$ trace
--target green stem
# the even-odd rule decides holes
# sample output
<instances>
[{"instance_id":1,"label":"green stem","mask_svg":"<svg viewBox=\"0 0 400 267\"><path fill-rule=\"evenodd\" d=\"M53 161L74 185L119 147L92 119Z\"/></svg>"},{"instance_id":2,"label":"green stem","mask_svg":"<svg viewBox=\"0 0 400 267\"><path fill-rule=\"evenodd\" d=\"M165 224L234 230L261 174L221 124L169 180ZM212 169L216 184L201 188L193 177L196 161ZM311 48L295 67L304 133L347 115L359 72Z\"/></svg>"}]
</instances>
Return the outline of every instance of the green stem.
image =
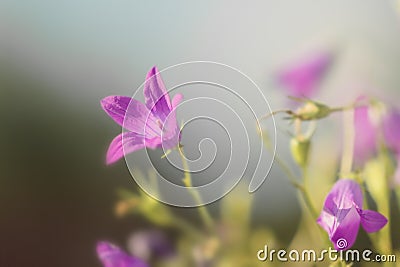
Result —
<instances>
[{"instance_id":1,"label":"green stem","mask_svg":"<svg viewBox=\"0 0 400 267\"><path fill-rule=\"evenodd\" d=\"M345 176L351 173L352 169L354 149L354 139L355 135L354 122L354 111L352 110L348 110L347 112L343 112L343 151L341 163L340 176Z\"/></svg>"},{"instance_id":2,"label":"green stem","mask_svg":"<svg viewBox=\"0 0 400 267\"><path fill-rule=\"evenodd\" d=\"M313 204L312 203L311 198L308 191L305 186L304 177L305 171L303 171L303 184L301 184L295 180L299 180L296 177L284 161L277 156L275 156L275 160L280 167L287 176L289 180L295 188L297 188L301 194L302 198L303 198L306 205L314 219L318 218L318 214Z\"/></svg>"},{"instance_id":3,"label":"green stem","mask_svg":"<svg viewBox=\"0 0 400 267\"><path fill-rule=\"evenodd\" d=\"M313 204L312 203L310 195L307 189L306 184L308 176L307 171L307 167L303 167L302 170L303 182L303 186L301 190L305 203L314 219L318 218L318 214Z\"/></svg>"},{"instance_id":4,"label":"green stem","mask_svg":"<svg viewBox=\"0 0 400 267\"><path fill-rule=\"evenodd\" d=\"M290 182L295 185L299 185L300 184L296 181L297 179L296 177L291 170L287 165L281 158L276 155L275 157L275 161L279 166L282 170L287 176L288 177Z\"/></svg>"},{"instance_id":5,"label":"green stem","mask_svg":"<svg viewBox=\"0 0 400 267\"><path fill-rule=\"evenodd\" d=\"M274 162L276 162L284 173L285 173L290 182L295 188L299 190L300 193L302 198L304 199L304 203L310 212L313 218L314 219L318 218L318 214L315 208L312 203L310 196L307 189L305 187L303 183L303 185L298 182L299 179L295 175L290 168L279 156L275 155ZM324 233L322 228L319 228L320 230L321 237L327 245L328 246L332 245L329 239L325 233ZM266 140L266 134L261 134L262 137L266 148L270 150L272 148L271 147L267 145L269 144L268 140ZM303 170L303 177L304 175L305 174Z\"/></svg>"},{"instance_id":6,"label":"green stem","mask_svg":"<svg viewBox=\"0 0 400 267\"><path fill-rule=\"evenodd\" d=\"M315 220L318 216L318 214L312 203L308 190L306 190L304 181L303 182L303 185L296 181L298 180L290 168L279 156L275 155L274 161L275 159L275 161L283 171L293 186L299 190L304 200L306 205ZM266 140L266 135L262 133L263 142L266 146L267 150L271 148L266 144L270 144L268 140ZM303 171L303 181L304 177L305 172Z\"/></svg>"},{"instance_id":7,"label":"green stem","mask_svg":"<svg viewBox=\"0 0 400 267\"><path fill-rule=\"evenodd\" d=\"M295 113L291 110L287 109L283 109L281 110L277 110L265 115L261 117L260 116L260 120L264 119L268 119L270 117L275 115L279 113L285 113L289 115L294 115Z\"/></svg>"},{"instance_id":8,"label":"green stem","mask_svg":"<svg viewBox=\"0 0 400 267\"><path fill-rule=\"evenodd\" d=\"M186 187L188 187L188 189L193 198L198 205L198 209L201 217L205 225L209 230L213 230L213 222L212 218L207 209L202 203L202 201L201 197L199 193L196 189L192 187L192 181L187 160L184 154L183 147L180 145L178 149L182 162L184 173L184 177L183 182Z\"/></svg>"},{"instance_id":9,"label":"green stem","mask_svg":"<svg viewBox=\"0 0 400 267\"><path fill-rule=\"evenodd\" d=\"M388 221L387 225L379 232L379 247L382 253L388 254L393 252L392 245L392 240L390 231L391 227L390 204L390 192L391 194L390 185L390 180L393 172L389 170L392 169L391 160L388 154L388 150L381 144L380 153L381 157L383 157L383 161L385 165L385 170L386 170L384 179L385 183L382 194L383 198L375 200L377 205L378 210L384 215L385 215ZM390 264L386 264L386 266L393 266Z\"/></svg>"},{"instance_id":10,"label":"green stem","mask_svg":"<svg viewBox=\"0 0 400 267\"><path fill-rule=\"evenodd\" d=\"M309 194L308 191L303 184L300 184L300 183L296 181L298 180L287 164L279 157L275 155L275 162L279 165L282 170L287 176L289 180L294 187L299 190L300 193L306 207L308 209L312 216L314 220L318 218L318 214L312 202ZM319 227L321 238L323 241L328 247L332 245L328 237L322 228Z\"/></svg>"}]
</instances>

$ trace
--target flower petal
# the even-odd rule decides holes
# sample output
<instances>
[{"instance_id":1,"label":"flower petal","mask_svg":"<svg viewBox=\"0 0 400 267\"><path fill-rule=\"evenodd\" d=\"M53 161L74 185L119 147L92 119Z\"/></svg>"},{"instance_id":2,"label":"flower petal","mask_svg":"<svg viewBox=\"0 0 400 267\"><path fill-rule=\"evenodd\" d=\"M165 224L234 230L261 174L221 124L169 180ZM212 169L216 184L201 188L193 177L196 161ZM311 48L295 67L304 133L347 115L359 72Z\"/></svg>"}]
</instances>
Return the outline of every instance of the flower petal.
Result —
<instances>
[{"instance_id":1,"label":"flower petal","mask_svg":"<svg viewBox=\"0 0 400 267\"><path fill-rule=\"evenodd\" d=\"M99 242L97 245L97 253L99 258L103 264L104 267L149 267L146 263L139 259L132 257L128 255L122 250L118 247L110 243L106 242Z\"/></svg>"},{"instance_id":2,"label":"flower petal","mask_svg":"<svg viewBox=\"0 0 400 267\"><path fill-rule=\"evenodd\" d=\"M101 100L101 104L105 112L116 122L128 130L142 135L146 135L146 137L153 137L161 134L161 130L158 124L156 119L143 103L129 97L123 96L109 96Z\"/></svg>"},{"instance_id":3,"label":"flower petal","mask_svg":"<svg viewBox=\"0 0 400 267\"><path fill-rule=\"evenodd\" d=\"M143 148L145 147L144 139L143 136L137 134L132 132L124 132L113 139L108 149L106 159L106 164L111 164L115 162L123 157L127 154Z\"/></svg>"},{"instance_id":4,"label":"flower petal","mask_svg":"<svg viewBox=\"0 0 400 267\"><path fill-rule=\"evenodd\" d=\"M146 77L146 81L144 86L144 90L145 102L148 109L157 117L164 121L170 112L172 107L170 102L170 98L161 77L155 65L148 73Z\"/></svg>"},{"instance_id":5,"label":"flower petal","mask_svg":"<svg viewBox=\"0 0 400 267\"><path fill-rule=\"evenodd\" d=\"M281 71L278 75L279 82L285 86L288 90L290 95L297 97L309 97L313 95L316 89L318 84L327 70L331 64L333 60L333 54L326 52L322 52L310 55Z\"/></svg>"},{"instance_id":6,"label":"flower petal","mask_svg":"<svg viewBox=\"0 0 400 267\"><path fill-rule=\"evenodd\" d=\"M357 208L362 208L363 199L362 194L361 188L360 188L359 184L352 180L348 179L339 179L335 184L328 195L325 201L324 208L326 210L333 214L338 216L338 212L344 209L348 209L356 205Z\"/></svg>"},{"instance_id":7,"label":"flower petal","mask_svg":"<svg viewBox=\"0 0 400 267\"><path fill-rule=\"evenodd\" d=\"M352 247L355 242L358 233L360 222L360 217L355 207L352 207L347 213L346 215L340 223L330 239L333 243L336 250L343 250ZM347 245L343 245L344 242Z\"/></svg>"},{"instance_id":8,"label":"flower petal","mask_svg":"<svg viewBox=\"0 0 400 267\"><path fill-rule=\"evenodd\" d=\"M318 219L317 218L317 222L328 234L328 236L332 236L334 230L333 228L335 225L336 220L334 215L323 210L320 215Z\"/></svg>"},{"instance_id":9,"label":"flower petal","mask_svg":"<svg viewBox=\"0 0 400 267\"><path fill-rule=\"evenodd\" d=\"M359 107L355 109L354 114L355 139L354 148L354 158L356 165L361 165L375 154L377 149L377 130L372 123L369 117L368 107Z\"/></svg>"},{"instance_id":10,"label":"flower petal","mask_svg":"<svg viewBox=\"0 0 400 267\"><path fill-rule=\"evenodd\" d=\"M180 135L180 130L177 122L175 110L176 108L182 100L184 95L180 94L176 94L173 99L172 102L172 109L170 113L164 121L162 129L163 129L162 136L162 142L164 149L170 149L176 146L180 141L181 136Z\"/></svg>"},{"instance_id":11,"label":"flower petal","mask_svg":"<svg viewBox=\"0 0 400 267\"><path fill-rule=\"evenodd\" d=\"M149 139L145 139L145 146L152 149L155 149L160 146L161 142L161 137L157 137L159 136Z\"/></svg>"},{"instance_id":12,"label":"flower petal","mask_svg":"<svg viewBox=\"0 0 400 267\"><path fill-rule=\"evenodd\" d=\"M183 95L179 93L180 94L177 94L173 97L172 102L172 109L174 109L180 104L183 99Z\"/></svg>"},{"instance_id":13,"label":"flower petal","mask_svg":"<svg viewBox=\"0 0 400 267\"><path fill-rule=\"evenodd\" d=\"M370 210L361 210L359 212L361 219L361 224L365 231L369 233L378 231L379 230L385 226L388 221L385 216L384 216L378 212Z\"/></svg>"}]
</instances>

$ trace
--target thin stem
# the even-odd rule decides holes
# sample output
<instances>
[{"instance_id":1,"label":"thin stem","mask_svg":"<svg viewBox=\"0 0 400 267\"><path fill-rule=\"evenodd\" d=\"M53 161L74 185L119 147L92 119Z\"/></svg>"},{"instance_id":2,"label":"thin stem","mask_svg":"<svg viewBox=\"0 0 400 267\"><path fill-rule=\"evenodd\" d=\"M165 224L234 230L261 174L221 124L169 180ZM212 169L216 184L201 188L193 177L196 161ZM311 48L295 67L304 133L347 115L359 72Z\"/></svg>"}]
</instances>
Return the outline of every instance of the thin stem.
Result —
<instances>
[{"instance_id":1,"label":"thin stem","mask_svg":"<svg viewBox=\"0 0 400 267\"><path fill-rule=\"evenodd\" d=\"M295 134L297 136L302 136L302 127L301 125L302 121L298 118L296 118L294 122Z\"/></svg>"},{"instance_id":2,"label":"thin stem","mask_svg":"<svg viewBox=\"0 0 400 267\"><path fill-rule=\"evenodd\" d=\"M261 117L260 116L260 120L269 118L270 117L279 113L285 113L289 115L294 115L295 113L291 110L287 109L283 109L281 110L277 110L265 115Z\"/></svg>"},{"instance_id":3,"label":"thin stem","mask_svg":"<svg viewBox=\"0 0 400 267\"><path fill-rule=\"evenodd\" d=\"M279 157L276 154L275 158L275 162L279 165L282 170L287 176L292 184L296 187L298 186L296 185L301 185L295 180L298 180L287 164Z\"/></svg>"},{"instance_id":4,"label":"thin stem","mask_svg":"<svg viewBox=\"0 0 400 267\"><path fill-rule=\"evenodd\" d=\"M213 230L213 221L206 207L202 204L202 200L200 195L196 189L192 187L192 181L187 160L184 154L183 148L184 147L180 145L178 149L182 162L184 173L184 177L183 182L186 187L188 187L188 189L193 198L198 205L198 209L201 217L205 225L209 230Z\"/></svg>"},{"instance_id":5,"label":"thin stem","mask_svg":"<svg viewBox=\"0 0 400 267\"><path fill-rule=\"evenodd\" d=\"M387 254L392 252L392 242L390 230L392 221L390 217L390 183L389 185L390 176L389 178L390 173L389 169L391 169L391 159L389 158L388 151L384 145L380 145L380 157L382 157L385 165L385 185L383 188L384 192L382 192L382 199L375 200L379 211L384 215L385 215L388 221L387 225L379 232L379 242L381 252ZM389 263L387 266L391 266Z\"/></svg>"},{"instance_id":6,"label":"thin stem","mask_svg":"<svg viewBox=\"0 0 400 267\"><path fill-rule=\"evenodd\" d=\"M311 198L307 189L306 188L306 183L308 176L307 167L303 167L302 169L303 183L303 187L301 190L305 203L314 219L318 218L318 214L313 204L312 203Z\"/></svg>"},{"instance_id":7,"label":"thin stem","mask_svg":"<svg viewBox=\"0 0 400 267\"><path fill-rule=\"evenodd\" d=\"M275 157L275 159L278 164L284 172L288 176L289 180L294 187L298 189L301 194L304 201L311 214L314 218L318 217L316 210L313 205L309 194L305 187L304 183L302 184L301 184L295 180L297 180L295 176L288 166L278 157Z\"/></svg>"},{"instance_id":8,"label":"thin stem","mask_svg":"<svg viewBox=\"0 0 400 267\"><path fill-rule=\"evenodd\" d=\"M350 174L351 173L353 161L354 147L354 139L355 135L354 122L354 113L353 109L348 111L343 113L343 152L341 162L341 171L340 169L341 176Z\"/></svg>"},{"instance_id":9,"label":"thin stem","mask_svg":"<svg viewBox=\"0 0 400 267\"><path fill-rule=\"evenodd\" d=\"M292 172L290 168L279 156L275 155L275 161L280 167L287 176L287 177L293 186L299 190L304 200L307 207L314 218L315 220L318 216L318 214L311 201L310 195L309 194L305 187L304 180L304 176L305 172L303 170L303 184L300 184L297 180L296 175ZM263 144L267 144L268 142L267 141L269 140L264 140ZM270 149L270 147L266 146L267 149ZM264 135L261 136L265 139Z\"/></svg>"},{"instance_id":10,"label":"thin stem","mask_svg":"<svg viewBox=\"0 0 400 267\"><path fill-rule=\"evenodd\" d=\"M346 106L340 107L331 108L330 111L331 113L336 112L346 111L354 109L358 107L361 107L365 105L357 105L353 103L351 104Z\"/></svg>"},{"instance_id":11,"label":"thin stem","mask_svg":"<svg viewBox=\"0 0 400 267\"><path fill-rule=\"evenodd\" d=\"M315 120L312 120L311 122L310 120L307 131L305 135L306 138L310 139L316 130L317 125Z\"/></svg>"},{"instance_id":12,"label":"thin stem","mask_svg":"<svg viewBox=\"0 0 400 267\"><path fill-rule=\"evenodd\" d=\"M305 187L305 184L301 184L297 181L299 180L288 165L282 160L279 156L275 155L274 162L276 162L285 174L293 186L298 189L300 193L302 198L304 199L304 203L309 210L314 220L318 218L318 214L314 206L313 205L309 194ZM322 228L318 228L321 235L321 237L328 246L332 245L331 244L329 239L325 233L324 233ZM271 150L271 147L267 145L269 143L267 139L266 135L261 133L262 139L263 137L264 144L267 149ZM305 174L303 170L303 177L304 175Z\"/></svg>"}]
</instances>

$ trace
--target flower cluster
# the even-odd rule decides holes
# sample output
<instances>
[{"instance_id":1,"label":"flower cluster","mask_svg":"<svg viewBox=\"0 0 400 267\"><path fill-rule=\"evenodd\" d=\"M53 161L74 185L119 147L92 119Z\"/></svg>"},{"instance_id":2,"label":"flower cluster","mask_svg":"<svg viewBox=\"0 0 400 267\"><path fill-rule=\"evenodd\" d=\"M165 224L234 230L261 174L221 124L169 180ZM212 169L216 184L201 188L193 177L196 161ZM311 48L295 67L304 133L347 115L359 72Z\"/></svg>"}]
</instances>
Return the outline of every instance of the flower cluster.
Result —
<instances>
[{"instance_id":1,"label":"flower cluster","mask_svg":"<svg viewBox=\"0 0 400 267\"><path fill-rule=\"evenodd\" d=\"M275 160L286 174L292 184L299 190L304 208L309 210L314 222L312 226L304 222L304 227L309 231L315 232L318 225L326 232L334 248L338 250L350 249L356 242L360 226L369 234L381 230L380 235L370 237L372 244L380 254L392 252L390 228L390 208L389 197L392 190L400 197L400 112L394 108L388 107L374 99L361 97L349 105L333 108L328 105L309 99L314 95L335 61L334 53L318 53L305 60L292 64L277 75L277 81L299 104L295 110L288 109L277 111L286 113L295 127L290 142L290 148L294 161L301 171L300 178L278 155ZM175 256L169 259L159 256L156 260L158 266L252 266L256 264L255 258L249 258L249 252L238 244L246 244L250 246L262 237L277 242L273 233L266 228L259 231L249 231L251 202L248 197L223 198L222 205L221 220L214 222L205 207L199 207L199 213L207 229L199 229L174 215L168 207L156 201L147 195L124 191L116 208L116 215L123 216L131 213L144 216L149 222L161 228L178 230L184 233L177 245L173 247L172 243L146 234L135 239L132 255L107 242L99 242L97 248L98 256L105 267L149 267L154 259L150 255L162 245ZM181 133L177 124L176 109L183 97L178 93L171 101L159 72L154 66L147 75L144 87L145 104L129 97L121 96L110 96L103 99L101 104L105 112L117 123L127 130L115 138L110 144L106 159L107 164L115 162L129 153L145 148L180 148ZM352 120L347 123L344 116L344 129L355 135L344 135L350 145L343 148L342 165L335 182L329 181L332 186L327 194L320 213L315 207L315 200L311 194L307 180L312 150L312 138L319 120L329 118L333 112L353 112ZM309 125L308 131L303 133L304 122ZM190 174L186 171L185 180L190 183ZM371 201L378 211L369 208ZM342 246L341 240L346 240L346 245Z\"/></svg>"}]
</instances>

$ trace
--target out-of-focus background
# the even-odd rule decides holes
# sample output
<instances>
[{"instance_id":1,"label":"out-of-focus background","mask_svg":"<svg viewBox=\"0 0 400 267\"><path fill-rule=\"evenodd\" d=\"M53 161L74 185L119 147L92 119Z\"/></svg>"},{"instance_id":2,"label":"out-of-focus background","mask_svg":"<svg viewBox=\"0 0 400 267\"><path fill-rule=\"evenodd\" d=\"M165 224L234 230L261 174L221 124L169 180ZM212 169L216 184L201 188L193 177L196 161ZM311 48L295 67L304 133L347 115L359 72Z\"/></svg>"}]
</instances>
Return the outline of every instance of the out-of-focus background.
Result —
<instances>
[{"instance_id":1,"label":"out-of-focus background","mask_svg":"<svg viewBox=\"0 0 400 267\"><path fill-rule=\"evenodd\" d=\"M143 83L147 71L155 64L161 69L178 63L195 60L210 60L234 66L252 78L265 93L273 109L279 109L287 103L286 94L274 85L274 76L279 68L294 58L316 49L332 49L338 56L334 68L319 89L317 99L336 105L347 104L362 92L382 97L396 105L400 80L400 22L395 2L374 0L330 1L266 1L235 3L231 1L203 1L193 2L171 1L15 1L1 0L0 5L0 156L0 266L100 266L93 249L98 240L107 239L124 245L127 235L137 228L146 227L146 222L132 217L117 219L114 214L117 187L135 190L136 186L123 161L109 167L105 167L105 153L110 140L122 130L101 109L98 101L109 94L130 95ZM274 167L269 179L255 195L254 223L270 227L284 243L289 241L296 229L300 211L294 191L282 177L280 170ZM323 143L324 139L336 134L334 121L323 123L327 133L320 137L319 161L314 165L333 169L336 162L323 159L333 151L337 152L337 144ZM197 224L196 210L173 208L175 212ZM278 153L289 161L286 138L278 138ZM218 202L211 205L212 214L217 214L218 206ZM285 123L278 122L278 129L286 127Z\"/></svg>"}]
</instances>

